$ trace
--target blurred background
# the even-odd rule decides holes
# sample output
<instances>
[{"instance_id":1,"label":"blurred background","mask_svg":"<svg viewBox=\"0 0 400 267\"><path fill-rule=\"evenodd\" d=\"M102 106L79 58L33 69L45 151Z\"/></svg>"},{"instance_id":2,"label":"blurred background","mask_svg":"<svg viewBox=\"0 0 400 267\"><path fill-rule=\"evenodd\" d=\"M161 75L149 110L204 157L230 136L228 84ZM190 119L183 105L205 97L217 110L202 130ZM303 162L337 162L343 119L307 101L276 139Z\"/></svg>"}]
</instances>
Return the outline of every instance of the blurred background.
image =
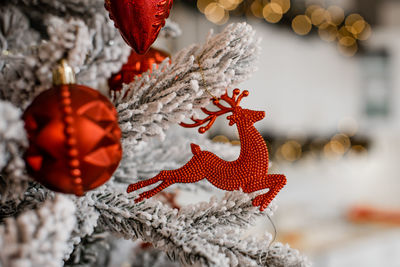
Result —
<instances>
[{"instance_id":1,"label":"blurred background","mask_svg":"<svg viewBox=\"0 0 400 267\"><path fill-rule=\"evenodd\" d=\"M278 240L289 244L308 256L315 266L400 266L400 164L399 160L400 140L400 74L400 11L400 0L327 0L323 1L293 0L176 0L171 15L173 21L178 22L184 34L163 46L170 54L192 43L203 43L210 28L219 33L230 22L248 21L255 29L261 39L262 52L258 64L258 72L239 88L249 90L252 94L242 103L246 108L267 111L267 117L256 125L268 143L271 159L271 173L284 173L288 179L288 183L278 196L278 210L273 218L278 230ZM209 136L216 142L229 142L239 145L236 129L228 126L226 120L221 119ZM253 232L271 231L271 224L264 219Z\"/></svg>"}]
</instances>

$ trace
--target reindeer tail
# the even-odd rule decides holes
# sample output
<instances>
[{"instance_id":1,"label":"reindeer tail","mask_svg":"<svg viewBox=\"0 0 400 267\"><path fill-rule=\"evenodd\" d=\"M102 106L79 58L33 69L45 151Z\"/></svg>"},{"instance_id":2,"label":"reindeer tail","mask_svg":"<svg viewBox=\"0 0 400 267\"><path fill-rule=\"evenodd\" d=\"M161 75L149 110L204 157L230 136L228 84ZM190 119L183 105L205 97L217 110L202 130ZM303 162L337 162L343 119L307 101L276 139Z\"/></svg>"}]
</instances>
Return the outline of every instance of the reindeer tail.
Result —
<instances>
[{"instance_id":1,"label":"reindeer tail","mask_svg":"<svg viewBox=\"0 0 400 267\"><path fill-rule=\"evenodd\" d=\"M191 146L192 153L195 155L199 154L201 151L200 146L196 144L192 143Z\"/></svg>"}]
</instances>

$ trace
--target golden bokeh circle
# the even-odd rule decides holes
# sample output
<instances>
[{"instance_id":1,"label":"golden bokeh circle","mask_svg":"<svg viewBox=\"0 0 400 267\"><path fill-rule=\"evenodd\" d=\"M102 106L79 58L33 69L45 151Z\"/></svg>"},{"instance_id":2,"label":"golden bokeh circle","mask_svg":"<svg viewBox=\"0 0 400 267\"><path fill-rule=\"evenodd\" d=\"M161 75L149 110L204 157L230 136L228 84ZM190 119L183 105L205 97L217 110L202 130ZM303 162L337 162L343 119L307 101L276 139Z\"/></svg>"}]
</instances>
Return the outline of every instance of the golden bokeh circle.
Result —
<instances>
[{"instance_id":1,"label":"golden bokeh circle","mask_svg":"<svg viewBox=\"0 0 400 267\"><path fill-rule=\"evenodd\" d=\"M281 146L280 151L281 154L284 159L288 161L292 162L300 158L302 154L302 148L300 144L298 142L294 141L289 141L287 142Z\"/></svg>"},{"instance_id":2,"label":"golden bokeh circle","mask_svg":"<svg viewBox=\"0 0 400 267\"><path fill-rule=\"evenodd\" d=\"M236 9L237 6L239 2L235 0L218 0L218 2L224 9L229 11L232 10Z\"/></svg>"},{"instance_id":3,"label":"golden bokeh circle","mask_svg":"<svg viewBox=\"0 0 400 267\"><path fill-rule=\"evenodd\" d=\"M330 22L335 25L339 25L343 22L344 18L344 11L341 7L337 6L330 6L329 8L328 6L327 12L329 12L330 16Z\"/></svg>"},{"instance_id":4,"label":"golden bokeh circle","mask_svg":"<svg viewBox=\"0 0 400 267\"><path fill-rule=\"evenodd\" d=\"M226 15L226 11L219 3L213 2L212 2L205 7L204 12L208 20L214 23L218 23L223 20Z\"/></svg>"},{"instance_id":5,"label":"golden bokeh circle","mask_svg":"<svg viewBox=\"0 0 400 267\"><path fill-rule=\"evenodd\" d=\"M342 46L348 47L353 46L356 42L355 38L354 38L350 36L344 36L339 39L339 44Z\"/></svg>"},{"instance_id":6,"label":"golden bokeh circle","mask_svg":"<svg viewBox=\"0 0 400 267\"><path fill-rule=\"evenodd\" d=\"M318 27L318 33L321 39L328 42L331 42L335 40L338 34L338 31L337 26L331 23L325 22Z\"/></svg>"},{"instance_id":7,"label":"golden bokeh circle","mask_svg":"<svg viewBox=\"0 0 400 267\"><path fill-rule=\"evenodd\" d=\"M372 31L371 26L367 23L366 23L364 28L362 32L358 34L355 35L355 37L359 40L365 40L369 39L372 33Z\"/></svg>"},{"instance_id":8,"label":"golden bokeh circle","mask_svg":"<svg viewBox=\"0 0 400 267\"><path fill-rule=\"evenodd\" d=\"M272 3L278 4L281 8L282 12L284 13L288 12L289 8L290 10L291 5L290 0L271 0L271 4Z\"/></svg>"},{"instance_id":9,"label":"golden bokeh circle","mask_svg":"<svg viewBox=\"0 0 400 267\"><path fill-rule=\"evenodd\" d=\"M330 143L330 148L332 151L333 152L339 155L343 155L346 152L344 147L340 142L336 140L332 140Z\"/></svg>"},{"instance_id":10,"label":"golden bokeh circle","mask_svg":"<svg viewBox=\"0 0 400 267\"><path fill-rule=\"evenodd\" d=\"M307 15L311 20L312 13L317 9L322 8L318 5L312 5L308 6L305 12L306 17Z\"/></svg>"},{"instance_id":11,"label":"golden bokeh circle","mask_svg":"<svg viewBox=\"0 0 400 267\"><path fill-rule=\"evenodd\" d=\"M347 30L346 26L342 26L338 31L338 35L337 36L338 40L339 40L344 37L348 36L349 37L353 37L353 34Z\"/></svg>"},{"instance_id":12,"label":"golden bokeh circle","mask_svg":"<svg viewBox=\"0 0 400 267\"><path fill-rule=\"evenodd\" d=\"M324 156L328 158L333 160L337 160L341 158L344 153L344 150L342 146L339 142L333 141L329 141L323 148L323 152Z\"/></svg>"},{"instance_id":13,"label":"golden bokeh circle","mask_svg":"<svg viewBox=\"0 0 400 267\"><path fill-rule=\"evenodd\" d=\"M215 23L218 25L222 25L228 22L229 18L230 18L229 13L229 12L225 10L224 17L219 21Z\"/></svg>"},{"instance_id":14,"label":"golden bokeh circle","mask_svg":"<svg viewBox=\"0 0 400 267\"><path fill-rule=\"evenodd\" d=\"M226 136L222 135L219 135L215 136L212 140L213 142L220 143L229 143L230 141Z\"/></svg>"},{"instance_id":15,"label":"golden bokeh circle","mask_svg":"<svg viewBox=\"0 0 400 267\"><path fill-rule=\"evenodd\" d=\"M212 0L197 0L197 4L198 10L202 13L204 13L205 9L210 3L215 2Z\"/></svg>"},{"instance_id":16,"label":"golden bokeh circle","mask_svg":"<svg viewBox=\"0 0 400 267\"><path fill-rule=\"evenodd\" d=\"M359 34L364 31L365 28L367 23L366 22L365 20L359 20L354 23L353 22L352 28L352 32L354 35Z\"/></svg>"},{"instance_id":17,"label":"golden bokeh circle","mask_svg":"<svg viewBox=\"0 0 400 267\"><path fill-rule=\"evenodd\" d=\"M250 8L252 12L252 13L255 17L262 18L263 18L263 7L262 3L258 0L254 0L250 7Z\"/></svg>"},{"instance_id":18,"label":"golden bokeh circle","mask_svg":"<svg viewBox=\"0 0 400 267\"><path fill-rule=\"evenodd\" d=\"M358 47L357 42L354 42L353 45L348 46L344 45L341 44L340 41L337 44L337 46L339 51L342 55L350 57L354 55L358 51Z\"/></svg>"},{"instance_id":19,"label":"golden bokeh circle","mask_svg":"<svg viewBox=\"0 0 400 267\"><path fill-rule=\"evenodd\" d=\"M360 20L364 20L364 18L360 15L356 13L352 13L354 14L351 14L346 17L345 24L347 26L352 26L355 22Z\"/></svg>"},{"instance_id":20,"label":"golden bokeh circle","mask_svg":"<svg viewBox=\"0 0 400 267\"><path fill-rule=\"evenodd\" d=\"M265 20L271 23L276 23L280 21L283 15L283 12L281 6L275 3L268 3L263 9L263 16Z\"/></svg>"},{"instance_id":21,"label":"golden bokeh circle","mask_svg":"<svg viewBox=\"0 0 400 267\"><path fill-rule=\"evenodd\" d=\"M336 134L333 138L332 136L331 142L334 142L336 146L340 145L340 149L336 150L339 151L339 150L342 151L343 149L343 153L342 154L348 151L351 145L351 143L350 139L347 135L343 134Z\"/></svg>"},{"instance_id":22,"label":"golden bokeh circle","mask_svg":"<svg viewBox=\"0 0 400 267\"><path fill-rule=\"evenodd\" d=\"M329 12L328 12L324 9L320 7L319 7L312 12L311 17L311 22L312 24L317 26L325 22L330 20L330 16Z\"/></svg>"},{"instance_id":23,"label":"golden bokeh circle","mask_svg":"<svg viewBox=\"0 0 400 267\"><path fill-rule=\"evenodd\" d=\"M294 32L300 35L305 35L309 33L312 27L311 22L311 21L308 16L304 15L297 15L292 21L292 28Z\"/></svg>"}]
</instances>

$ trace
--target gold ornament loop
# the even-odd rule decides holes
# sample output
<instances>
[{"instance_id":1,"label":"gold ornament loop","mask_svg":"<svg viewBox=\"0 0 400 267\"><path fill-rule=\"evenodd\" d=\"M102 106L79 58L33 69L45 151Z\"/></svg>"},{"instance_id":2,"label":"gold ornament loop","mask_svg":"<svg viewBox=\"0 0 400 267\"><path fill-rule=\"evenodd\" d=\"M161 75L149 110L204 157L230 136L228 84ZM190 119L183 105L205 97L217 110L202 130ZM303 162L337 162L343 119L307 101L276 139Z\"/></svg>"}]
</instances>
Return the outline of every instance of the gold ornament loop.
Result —
<instances>
[{"instance_id":1,"label":"gold ornament loop","mask_svg":"<svg viewBox=\"0 0 400 267\"><path fill-rule=\"evenodd\" d=\"M57 86L59 85L76 84L76 79L75 74L72 68L65 59L62 59L58 65L57 65L53 71L53 85Z\"/></svg>"}]
</instances>

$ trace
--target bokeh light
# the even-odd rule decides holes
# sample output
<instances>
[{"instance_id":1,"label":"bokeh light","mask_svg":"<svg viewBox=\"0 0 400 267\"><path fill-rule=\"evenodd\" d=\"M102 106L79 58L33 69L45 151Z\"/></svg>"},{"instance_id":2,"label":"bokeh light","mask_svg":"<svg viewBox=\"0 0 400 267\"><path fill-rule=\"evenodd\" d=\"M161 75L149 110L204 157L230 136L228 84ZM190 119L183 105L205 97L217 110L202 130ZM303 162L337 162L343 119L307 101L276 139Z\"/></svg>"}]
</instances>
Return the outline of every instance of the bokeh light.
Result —
<instances>
[{"instance_id":1,"label":"bokeh light","mask_svg":"<svg viewBox=\"0 0 400 267\"><path fill-rule=\"evenodd\" d=\"M230 141L226 136L222 135L219 135L215 136L212 140L213 142L222 143L229 143Z\"/></svg>"},{"instance_id":2,"label":"bokeh light","mask_svg":"<svg viewBox=\"0 0 400 267\"><path fill-rule=\"evenodd\" d=\"M240 146L241 143L240 140L234 140L230 142L232 145L236 146Z\"/></svg>"},{"instance_id":3,"label":"bokeh light","mask_svg":"<svg viewBox=\"0 0 400 267\"><path fill-rule=\"evenodd\" d=\"M325 22L326 21L330 21L330 16L329 12L328 12L324 9L320 7L319 7L312 12L311 17L311 23L316 26L317 26Z\"/></svg>"},{"instance_id":4,"label":"bokeh light","mask_svg":"<svg viewBox=\"0 0 400 267\"><path fill-rule=\"evenodd\" d=\"M307 16L311 19L312 14L316 9L320 9L321 7L318 5L311 5L307 7L305 13L306 17Z\"/></svg>"},{"instance_id":5,"label":"bokeh light","mask_svg":"<svg viewBox=\"0 0 400 267\"><path fill-rule=\"evenodd\" d=\"M372 33L372 31L371 26L367 23L366 23L364 28L362 32L358 34L355 35L355 37L359 40L364 40L362 41L369 39Z\"/></svg>"},{"instance_id":6,"label":"bokeh light","mask_svg":"<svg viewBox=\"0 0 400 267\"><path fill-rule=\"evenodd\" d=\"M340 143L329 141L324 147L323 152L325 157L329 159L338 159L342 157L344 149L342 148Z\"/></svg>"},{"instance_id":7,"label":"bokeh light","mask_svg":"<svg viewBox=\"0 0 400 267\"><path fill-rule=\"evenodd\" d=\"M311 22L311 20L305 15L297 15L292 21L292 28L294 31L295 32L300 35L305 35L309 33L312 27Z\"/></svg>"},{"instance_id":8,"label":"bokeh light","mask_svg":"<svg viewBox=\"0 0 400 267\"><path fill-rule=\"evenodd\" d=\"M263 16L265 20L271 23L276 23L280 21L283 15L283 12L282 8L279 4L275 3L268 3L263 9Z\"/></svg>"},{"instance_id":9,"label":"bokeh light","mask_svg":"<svg viewBox=\"0 0 400 267\"><path fill-rule=\"evenodd\" d=\"M358 49L358 46L356 42L355 43L354 41L352 45L342 45L339 41L338 44L338 49L340 53L344 55L349 57L354 56ZM342 42L346 44L352 43L352 41L349 39L347 39ZM348 37L343 37L346 38Z\"/></svg>"},{"instance_id":10,"label":"bokeh light","mask_svg":"<svg viewBox=\"0 0 400 267\"><path fill-rule=\"evenodd\" d=\"M302 148L300 144L296 141L289 141L282 145L281 149L280 147L280 152L283 158L288 161L292 162L300 158L302 154Z\"/></svg>"},{"instance_id":11,"label":"bokeh light","mask_svg":"<svg viewBox=\"0 0 400 267\"><path fill-rule=\"evenodd\" d=\"M360 33L364 31L365 28L367 23L363 20L360 20L353 23L354 24L350 27L349 31L354 35L360 34Z\"/></svg>"},{"instance_id":12,"label":"bokeh light","mask_svg":"<svg viewBox=\"0 0 400 267\"><path fill-rule=\"evenodd\" d=\"M315 25L319 36L324 41L329 42L333 42L337 41L337 48L342 55L349 56L356 54L359 49L359 41L364 41L370 38L372 32L371 27L360 14L352 13L346 16L343 8L336 5L324 6L325 1L305 1L307 6L303 14L288 14L284 21L286 24L287 18L291 18L291 26L294 32L299 35L306 35L310 33ZM224 24L229 20L230 14L237 15L245 15L248 19L257 18L261 18L270 23L277 23L281 21L283 17L295 4L289 0L254 0L242 4L243 0L197 0L197 6L200 12L204 13L207 19L212 22L219 25ZM299 12L295 7L294 12Z\"/></svg>"},{"instance_id":13,"label":"bokeh light","mask_svg":"<svg viewBox=\"0 0 400 267\"><path fill-rule=\"evenodd\" d=\"M346 152L347 152L351 145L351 142L348 136L344 134L336 134L331 140L331 146L333 151L337 153L343 154Z\"/></svg>"},{"instance_id":14,"label":"bokeh light","mask_svg":"<svg viewBox=\"0 0 400 267\"><path fill-rule=\"evenodd\" d=\"M213 2L209 4L208 4L205 9L204 12L208 20L214 23L219 23L224 20L225 16L226 18L226 11L219 3Z\"/></svg>"},{"instance_id":15,"label":"bokeh light","mask_svg":"<svg viewBox=\"0 0 400 267\"><path fill-rule=\"evenodd\" d=\"M263 7L262 3L258 0L254 0L250 7L250 8L252 12L252 13L255 17L262 18L263 18Z\"/></svg>"},{"instance_id":16,"label":"bokeh light","mask_svg":"<svg viewBox=\"0 0 400 267\"><path fill-rule=\"evenodd\" d=\"M345 21L345 25L351 27L354 23L358 21L362 21L364 20L362 16L358 14L354 13L352 14L351 14L347 16Z\"/></svg>"},{"instance_id":17,"label":"bokeh light","mask_svg":"<svg viewBox=\"0 0 400 267\"><path fill-rule=\"evenodd\" d=\"M318 27L318 33L321 39L325 41L330 42L335 41L336 38L338 34L337 26L331 23L325 22Z\"/></svg>"},{"instance_id":18,"label":"bokeh light","mask_svg":"<svg viewBox=\"0 0 400 267\"><path fill-rule=\"evenodd\" d=\"M366 148L360 145L355 145L351 147L351 154L359 155L360 154L366 155L368 152Z\"/></svg>"},{"instance_id":19,"label":"bokeh light","mask_svg":"<svg viewBox=\"0 0 400 267\"><path fill-rule=\"evenodd\" d=\"M215 1L212 0L198 0L197 3L198 10L203 13L205 12L205 8L211 3Z\"/></svg>"},{"instance_id":20,"label":"bokeh light","mask_svg":"<svg viewBox=\"0 0 400 267\"><path fill-rule=\"evenodd\" d=\"M339 43L340 45L345 47L349 47L354 45L356 41L353 37L349 36L344 36L339 39Z\"/></svg>"},{"instance_id":21,"label":"bokeh light","mask_svg":"<svg viewBox=\"0 0 400 267\"><path fill-rule=\"evenodd\" d=\"M337 6L331 6L327 8L327 12L329 12L330 16L330 20L329 22L335 25L339 25L343 22L344 18L344 11L341 7Z\"/></svg>"},{"instance_id":22,"label":"bokeh light","mask_svg":"<svg viewBox=\"0 0 400 267\"><path fill-rule=\"evenodd\" d=\"M282 13L287 13L291 6L290 0L271 0L271 3L277 4L281 7Z\"/></svg>"},{"instance_id":23,"label":"bokeh light","mask_svg":"<svg viewBox=\"0 0 400 267\"><path fill-rule=\"evenodd\" d=\"M233 10L237 8L238 4L240 4L241 1L235 0L218 0L218 2L224 9L229 11Z\"/></svg>"}]
</instances>

